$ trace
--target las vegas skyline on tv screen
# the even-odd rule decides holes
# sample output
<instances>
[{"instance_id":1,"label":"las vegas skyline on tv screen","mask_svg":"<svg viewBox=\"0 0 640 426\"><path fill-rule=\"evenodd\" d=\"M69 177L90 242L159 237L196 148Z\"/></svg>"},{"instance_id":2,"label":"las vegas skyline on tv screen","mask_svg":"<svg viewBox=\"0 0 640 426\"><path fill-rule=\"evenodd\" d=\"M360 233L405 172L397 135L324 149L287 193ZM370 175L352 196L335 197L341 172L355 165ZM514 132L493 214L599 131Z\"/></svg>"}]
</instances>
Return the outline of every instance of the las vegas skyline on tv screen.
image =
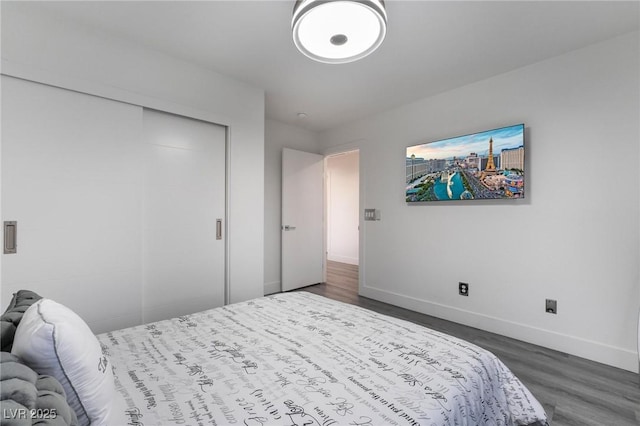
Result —
<instances>
[{"instance_id":1,"label":"las vegas skyline on tv screen","mask_svg":"<svg viewBox=\"0 0 640 426\"><path fill-rule=\"evenodd\" d=\"M524 198L525 192L524 177L524 123L510 126L408 147L406 151L406 202L418 202L487 199L509 199Z\"/></svg>"}]
</instances>

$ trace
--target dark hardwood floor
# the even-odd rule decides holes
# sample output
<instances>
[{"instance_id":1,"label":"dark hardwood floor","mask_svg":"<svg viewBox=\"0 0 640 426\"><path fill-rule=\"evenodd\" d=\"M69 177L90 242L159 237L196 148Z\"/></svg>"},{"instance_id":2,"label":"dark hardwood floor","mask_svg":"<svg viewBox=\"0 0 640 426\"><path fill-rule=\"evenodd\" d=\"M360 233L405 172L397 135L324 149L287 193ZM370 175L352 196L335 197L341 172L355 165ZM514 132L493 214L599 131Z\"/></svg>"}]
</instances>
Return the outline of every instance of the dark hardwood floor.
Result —
<instances>
[{"instance_id":1,"label":"dark hardwood floor","mask_svg":"<svg viewBox=\"0 0 640 426\"><path fill-rule=\"evenodd\" d=\"M332 261L327 261L327 284L357 293L358 289L358 266Z\"/></svg>"},{"instance_id":2,"label":"dark hardwood floor","mask_svg":"<svg viewBox=\"0 0 640 426\"><path fill-rule=\"evenodd\" d=\"M328 261L327 283L307 287L302 290L363 307L380 313L407 320L467 340L490 351L500 358L532 392L545 408L551 425L556 426L605 426L640 425L640 380L637 374L531 344L390 305L357 295L358 267Z\"/></svg>"}]
</instances>

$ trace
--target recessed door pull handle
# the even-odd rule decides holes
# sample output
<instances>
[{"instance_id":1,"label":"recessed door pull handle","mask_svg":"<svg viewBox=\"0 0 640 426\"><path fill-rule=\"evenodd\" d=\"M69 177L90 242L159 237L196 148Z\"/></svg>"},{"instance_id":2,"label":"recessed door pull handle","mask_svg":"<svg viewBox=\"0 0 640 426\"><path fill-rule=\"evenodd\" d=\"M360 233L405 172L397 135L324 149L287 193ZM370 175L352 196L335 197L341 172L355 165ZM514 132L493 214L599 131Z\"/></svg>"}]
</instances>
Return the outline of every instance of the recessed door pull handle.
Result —
<instances>
[{"instance_id":1,"label":"recessed door pull handle","mask_svg":"<svg viewBox=\"0 0 640 426\"><path fill-rule=\"evenodd\" d=\"M222 219L217 219L216 222L216 240L221 240L222 238Z\"/></svg>"},{"instance_id":2,"label":"recessed door pull handle","mask_svg":"<svg viewBox=\"0 0 640 426\"><path fill-rule=\"evenodd\" d=\"M296 229L296 227L294 226L287 225L283 225L282 228L282 230L287 231L291 231Z\"/></svg>"},{"instance_id":3,"label":"recessed door pull handle","mask_svg":"<svg viewBox=\"0 0 640 426\"><path fill-rule=\"evenodd\" d=\"M17 253L17 221L4 221L4 254L13 254Z\"/></svg>"}]
</instances>

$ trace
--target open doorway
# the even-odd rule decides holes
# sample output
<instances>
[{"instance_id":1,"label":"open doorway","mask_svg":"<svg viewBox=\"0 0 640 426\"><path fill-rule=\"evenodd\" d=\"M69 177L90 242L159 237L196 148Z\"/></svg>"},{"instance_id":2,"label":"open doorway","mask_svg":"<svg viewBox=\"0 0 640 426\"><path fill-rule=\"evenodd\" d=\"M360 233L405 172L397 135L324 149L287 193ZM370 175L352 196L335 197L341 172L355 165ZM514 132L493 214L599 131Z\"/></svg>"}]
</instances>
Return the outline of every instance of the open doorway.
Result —
<instances>
[{"instance_id":1,"label":"open doorway","mask_svg":"<svg viewBox=\"0 0 640 426\"><path fill-rule=\"evenodd\" d=\"M359 151L357 150L327 156L325 160L326 220L326 284L357 292L358 288L359 265L360 261L359 256Z\"/></svg>"}]
</instances>

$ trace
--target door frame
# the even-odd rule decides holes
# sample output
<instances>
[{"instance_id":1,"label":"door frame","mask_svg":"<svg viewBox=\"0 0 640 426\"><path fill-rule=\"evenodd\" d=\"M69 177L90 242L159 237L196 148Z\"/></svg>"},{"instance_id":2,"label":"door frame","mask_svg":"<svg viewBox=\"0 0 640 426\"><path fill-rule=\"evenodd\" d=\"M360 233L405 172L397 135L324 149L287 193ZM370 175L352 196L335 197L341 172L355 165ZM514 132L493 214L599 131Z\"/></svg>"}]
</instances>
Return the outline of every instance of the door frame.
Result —
<instances>
[{"instance_id":1,"label":"door frame","mask_svg":"<svg viewBox=\"0 0 640 426\"><path fill-rule=\"evenodd\" d=\"M362 150L358 144L353 146L347 145L340 146L335 150L325 151L324 166L324 209L323 230L324 234L323 243L323 279L325 283L327 278L328 236L329 238L328 221L328 195L329 189L327 185L327 164L329 157L337 156L354 152L358 152L358 295L364 283L364 266L365 262L364 253L363 211L364 201L362 157Z\"/></svg>"}]
</instances>

